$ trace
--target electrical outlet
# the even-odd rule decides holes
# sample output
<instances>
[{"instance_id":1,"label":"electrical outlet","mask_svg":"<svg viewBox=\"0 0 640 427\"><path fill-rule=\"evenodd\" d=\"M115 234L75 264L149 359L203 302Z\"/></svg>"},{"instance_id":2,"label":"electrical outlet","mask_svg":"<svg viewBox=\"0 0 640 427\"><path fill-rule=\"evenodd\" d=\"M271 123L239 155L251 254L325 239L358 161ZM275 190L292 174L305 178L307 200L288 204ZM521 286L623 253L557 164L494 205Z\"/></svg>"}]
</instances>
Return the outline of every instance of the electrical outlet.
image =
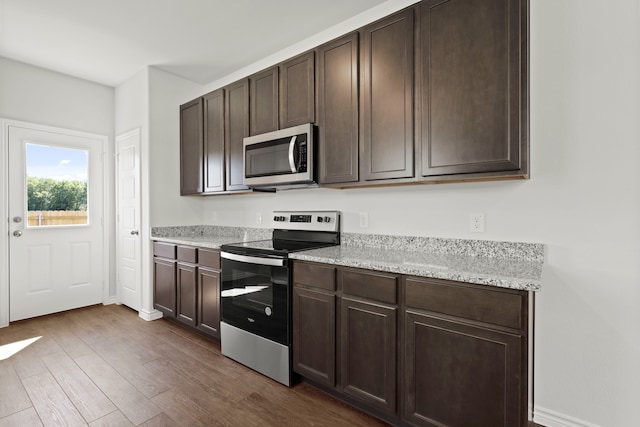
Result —
<instances>
[{"instance_id":1,"label":"electrical outlet","mask_svg":"<svg viewBox=\"0 0 640 427\"><path fill-rule=\"evenodd\" d=\"M360 228L368 228L368 220L369 222L368 213L366 212L360 212L359 215Z\"/></svg>"},{"instance_id":2,"label":"electrical outlet","mask_svg":"<svg viewBox=\"0 0 640 427\"><path fill-rule=\"evenodd\" d=\"M471 213L469 216L469 232L475 232L480 233L485 231L485 220L484 213Z\"/></svg>"},{"instance_id":3,"label":"electrical outlet","mask_svg":"<svg viewBox=\"0 0 640 427\"><path fill-rule=\"evenodd\" d=\"M257 212L256 217L256 222L258 225L262 224L262 217L261 212Z\"/></svg>"}]
</instances>

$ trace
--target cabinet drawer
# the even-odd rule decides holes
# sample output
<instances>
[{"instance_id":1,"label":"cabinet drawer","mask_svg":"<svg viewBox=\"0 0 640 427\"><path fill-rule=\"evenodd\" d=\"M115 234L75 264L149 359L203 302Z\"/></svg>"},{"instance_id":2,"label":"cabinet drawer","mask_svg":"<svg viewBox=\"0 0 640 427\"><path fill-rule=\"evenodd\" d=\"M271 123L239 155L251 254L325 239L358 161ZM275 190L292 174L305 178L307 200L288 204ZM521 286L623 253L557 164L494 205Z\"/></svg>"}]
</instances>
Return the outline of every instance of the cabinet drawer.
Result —
<instances>
[{"instance_id":1,"label":"cabinet drawer","mask_svg":"<svg viewBox=\"0 0 640 427\"><path fill-rule=\"evenodd\" d=\"M480 289L469 285L455 284L442 281L407 277L405 281L405 306L463 318L521 330L526 327L526 319L527 295L524 291L494 290Z\"/></svg>"},{"instance_id":2,"label":"cabinet drawer","mask_svg":"<svg viewBox=\"0 0 640 427\"><path fill-rule=\"evenodd\" d=\"M160 242L153 242L153 252L154 256L162 257L172 259L176 259L176 245L168 243Z\"/></svg>"},{"instance_id":3,"label":"cabinet drawer","mask_svg":"<svg viewBox=\"0 0 640 427\"><path fill-rule=\"evenodd\" d=\"M197 261L197 248L185 246L177 246L177 257L178 261L186 262L195 264Z\"/></svg>"},{"instance_id":4,"label":"cabinet drawer","mask_svg":"<svg viewBox=\"0 0 640 427\"><path fill-rule=\"evenodd\" d=\"M335 291L335 268L318 264L295 262L293 269L293 281L298 284L315 287L331 291Z\"/></svg>"},{"instance_id":5,"label":"cabinet drawer","mask_svg":"<svg viewBox=\"0 0 640 427\"><path fill-rule=\"evenodd\" d=\"M398 276L375 272L348 270L339 269L338 272L338 280L342 287L343 293L349 295L358 296L374 300L393 304L397 304L397 288Z\"/></svg>"},{"instance_id":6,"label":"cabinet drawer","mask_svg":"<svg viewBox=\"0 0 640 427\"><path fill-rule=\"evenodd\" d=\"M215 269L220 269L220 251L216 250L205 249L199 248L198 251L198 262L200 266L208 267Z\"/></svg>"}]
</instances>

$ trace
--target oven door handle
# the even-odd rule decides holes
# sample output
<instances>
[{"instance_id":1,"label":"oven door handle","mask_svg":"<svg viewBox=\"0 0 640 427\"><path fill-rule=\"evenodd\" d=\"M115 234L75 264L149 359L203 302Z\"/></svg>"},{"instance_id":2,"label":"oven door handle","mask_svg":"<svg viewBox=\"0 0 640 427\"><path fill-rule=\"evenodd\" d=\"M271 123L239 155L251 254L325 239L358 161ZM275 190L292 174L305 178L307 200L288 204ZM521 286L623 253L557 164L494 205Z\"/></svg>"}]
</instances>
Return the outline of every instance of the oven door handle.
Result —
<instances>
[{"instance_id":1,"label":"oven door handle","mask_svg":"<svg viewBox=\"0 0 640 427\"><path fill-rule=\"evenodd\" d=\"M273 266L281 267L285 265L285 260L281 258L269 258L249 256L230 253L228 252L221 252L220 256L222 258L240 262L262 265Z\"/></svg>"}]
</instances>

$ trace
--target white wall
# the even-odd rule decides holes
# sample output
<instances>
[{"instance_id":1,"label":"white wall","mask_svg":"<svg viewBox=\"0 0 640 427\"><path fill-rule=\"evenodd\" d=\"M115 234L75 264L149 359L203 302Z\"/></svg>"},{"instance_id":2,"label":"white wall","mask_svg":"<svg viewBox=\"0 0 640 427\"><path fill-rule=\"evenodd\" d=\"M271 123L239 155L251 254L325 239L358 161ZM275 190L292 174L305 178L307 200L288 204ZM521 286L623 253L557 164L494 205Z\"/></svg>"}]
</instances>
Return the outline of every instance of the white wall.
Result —
<instances>
[{"instance_id":1,"label":"white wall","mask_svg":"<svg viewBox=\"0 0 640 427\"><path fill-rule=\"evenodd\" d=\"M150 66L149 75L150 162L152 166L150 170L150 226L176 225L193 225L202 224L203 218L201 197L180 197L179 141L180 137L179 118L179 106L203 94L202 86L185 79Z\"/></svg>"},{"instance_id":2,"label":"white wall","mask_svg":"<svg viewBox=\"0 0 640 427\"><path fill-rule=\"evenodd\" d=\"M536 295L535 372L535 420L547 426L587 425L610 426L638 425L637 403L640 399L640 268L640 43L640 1L620 0L605 2L598 0L535 0L531 2L531 181L450 184L430 186L348 190L309 189L270 194L212 197L204 199L205 222L226 225L256 226L256 212L267 218L273 209L339 209L344 214L344 231L537 242L548 244L548 266L542 291ZM468 213L477 211L486 213L486 232L481 235L468 233ZM267 63L274 63L283 58L273 58L207 86L207 91L258 70ZM369 228L359 228L358 212L369 212ZM299 52L312 46L296 45Z\"/></svg>"},{"instance_id":3,"label":"white wall","mask_svg":"<svg viewBox=\"0 0 640 427\"><path fill-rule=\"evenodd\" d=\"M113 207L113 177L114 93L113 88L4 58L0 56L0 117L5 118L104 135L108 137L107 152L105 166L108 172L105 189L109 205ZM112 244L109 259L110 291L113 295L115 276L115 251ZM7 236L3 233L0 237L0 245L6 245ZM5 199L4 189L0 187L0 201ZM109 241L115 238L113 226Z\"/></svg>"},{"instance_id":4,"label":"white wall","mask_svg":"<svg viewBox=\"0 0 640 427\"><path fill-rule=\"evenodd\" d=\"M116 124L115 122L116 136L139 127L141 142L141 225L140 223L142 296L140 316L148 320L155 318L159 315L153 308L152 293L152 257L150 235L150 227L179 224L184 225L202 224L203 219L202 202L200 198L181 198L179 184L179 105L202 94L202 86L153 67L146 67L116 88L115 93Z\"/></svg>"},{"instance_id":5,"label":"white wall","mask_svg":"<svg viewBox=\"0 0 640 427\"><path fill-rule=\"evenodd\" d=\"M149 178L150 160L149 137L150 132L149 125L149 68L144 68L120 85L115 90L115 123L116 137L135 129L140 129L140 198L141 210L140 214L141 270L141 300L140 313L142 318L151 319L154 313L152 297L152 282L151 263L152 255L150 239L150 215L149 211L150 199ZM114 247L119 243L115 240Z\"/></svg>"}]
</instances>

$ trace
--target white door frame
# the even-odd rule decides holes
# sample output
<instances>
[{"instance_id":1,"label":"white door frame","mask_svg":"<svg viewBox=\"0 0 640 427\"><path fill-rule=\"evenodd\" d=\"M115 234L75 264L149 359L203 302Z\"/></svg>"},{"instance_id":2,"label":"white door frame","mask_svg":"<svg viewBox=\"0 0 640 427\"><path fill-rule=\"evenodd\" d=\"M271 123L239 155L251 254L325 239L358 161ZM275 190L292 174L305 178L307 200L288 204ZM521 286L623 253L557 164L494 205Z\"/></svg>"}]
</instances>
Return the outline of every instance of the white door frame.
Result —
<instances>
[{"instance_id":1,"label":"white door frame","mask_svg":"<svg viewBox=\"0 0 640 427\"><path fill-rule=\"evenodd\" d=\"M110 259L109 255L111 228L111 207L110 198L107 192L110 174L105 162L108 137L103 135L20 121L0 118L0 126L2 134L0 140L0 165L3 172L0 175L0 314L0 328L9 326L9 230L8 225L9 212L8 199L9 195L8 180L8 134L9 126L18 126L35 130L69 134L74 136L91 138L101 140L101 163L103 171L103 210L102 216L103 232L103 269L104 273L103 292L103 304L109 303L110 274Z\"/></svg>"}]
</instances>

